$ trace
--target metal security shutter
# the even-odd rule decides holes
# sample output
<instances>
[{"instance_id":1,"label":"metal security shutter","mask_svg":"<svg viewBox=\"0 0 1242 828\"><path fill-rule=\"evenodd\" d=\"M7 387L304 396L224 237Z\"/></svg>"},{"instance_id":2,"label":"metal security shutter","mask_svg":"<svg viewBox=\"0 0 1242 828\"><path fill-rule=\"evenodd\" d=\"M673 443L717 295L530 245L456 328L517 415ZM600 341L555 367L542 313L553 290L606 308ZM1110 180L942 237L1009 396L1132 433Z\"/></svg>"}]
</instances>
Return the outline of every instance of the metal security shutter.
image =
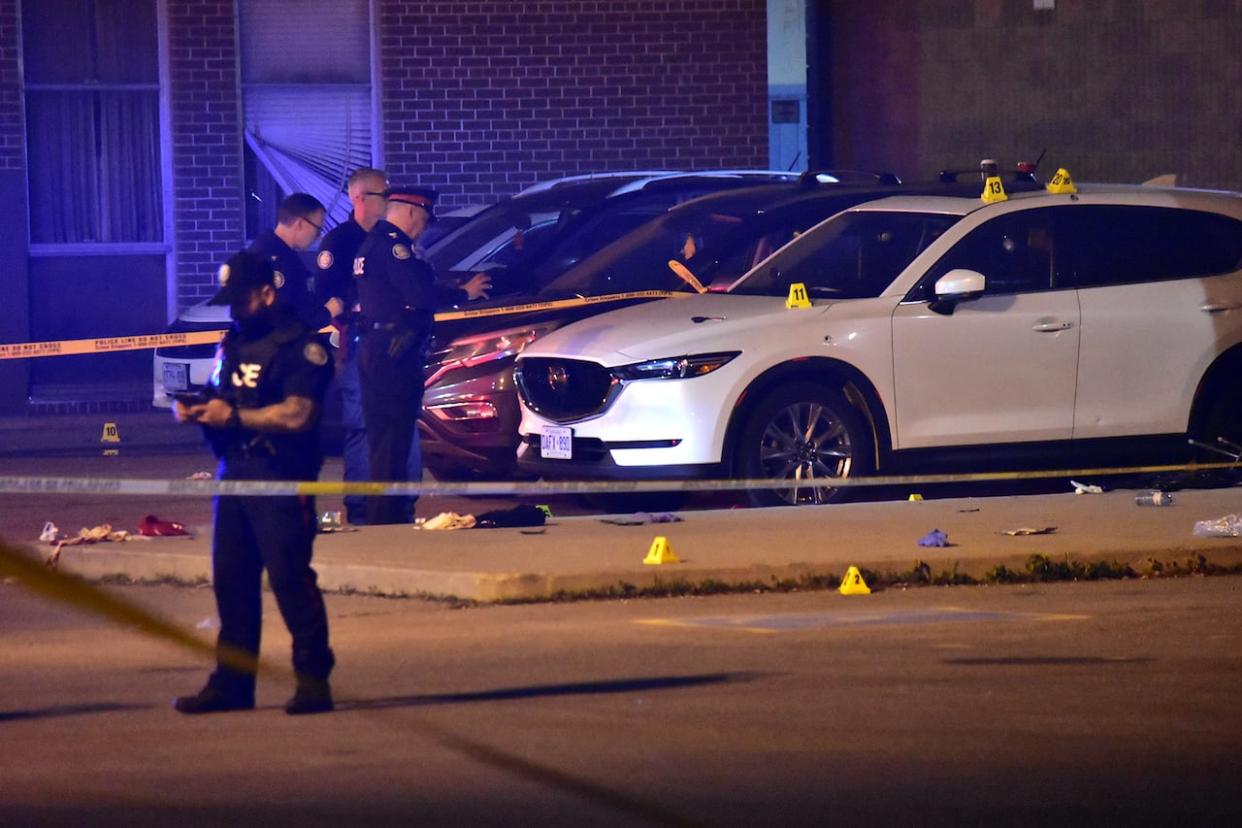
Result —
<instances>
[{"instance_id":1,"label":"metal security shutter","mask_svg":"<svg viewBox=\"0 0 1242 828\"><path fill-rule=\"evenodd\" d=\"M347 218L350 207L343 188L350 171L372 163L372 142L375 129L372 116L369 0L304 0L295 7L272 0L250 0L239 4L245 142L259 164L283 192L310 192L327 206L330 226Z\"/></svg>"}]
</instances>

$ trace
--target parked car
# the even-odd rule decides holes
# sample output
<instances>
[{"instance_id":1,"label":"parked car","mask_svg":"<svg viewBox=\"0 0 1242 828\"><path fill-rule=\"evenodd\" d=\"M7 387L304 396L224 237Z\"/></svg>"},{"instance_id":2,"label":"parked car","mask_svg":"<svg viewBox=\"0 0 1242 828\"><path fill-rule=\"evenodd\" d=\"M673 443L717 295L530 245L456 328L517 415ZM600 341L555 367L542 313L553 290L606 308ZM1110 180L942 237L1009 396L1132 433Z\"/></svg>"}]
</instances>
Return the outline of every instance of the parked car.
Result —
<instances>
[{"instance_id":1,"label":"parked car","mask_svg":"<svg viewBox=\"0 0 1242 828\"><path fill-rule=\"evenodd\" d=\"M726 170L694 172L636 171L572 177L537 184L474 215L451 232L440 236L423 254L443 279L451 280L484 271L492 275L492 299L530 293L574 263L674 205L707 193L747 186L761 181L796 180L799 174L769 171ZM153 404L158 407L170 407L169 391L187 392L202 388L211 374L215 345L187 345L156 349L153 359ZM222 330L229 325L227 308L202 304L187 309L166 331L171 333Z\"/></svg>"},{"instance_id":2,"label":"parked car","mask_svg":"<svg viewBox=\"0 0 1242 828\"><path fill-rule=\"evenodd\" d=\"M671 209L557 276L530 297L510 298L490 305L558 304L522 313L437 323L435 345L427 367L423 417L420 426L425 464L441 479L508 476L514 471L520 412L512 375L515 358L525 347L570 322L629 305L653 301L660 295L632 296L639 291L694 293L694 281L708 289L722 289L796 235L846 207L892 192L947 191L943 184L901 186L890 176L849 176L840 173L830 177L810 175L799 181L757 186L704 196ZM547 263L564 261L552 252L540 266L550 273L554 269ZM842 179L869 182L865 185L839 183Z\"/></svg>"},{"instance_id":3,"label":"parked car","mask_svg":"<svg viewBox=\"0 0 1242 828\"><path fill-rule=\"evenodd\" d=\"M1076 463L1095 456L1125 463L1148 457L1187 459L1187 436L1207 444L1242 439L1242 199L1240 194L1139 187L1080 185L1076 194L1022 193L991 204L974 197L898 196L856 206L807 232L744 275L727 291L621 309L569 325L529 345L517 360L516 378L523 406L519 467L549 478L673 478L729 476L808 484L912 467L959 468ZM821 503L842 496L843 487L796 486L752 491L751 498L761 504ZM792 288L804 285L807 307L789 301Z\"/></svg>"}]
</instances>

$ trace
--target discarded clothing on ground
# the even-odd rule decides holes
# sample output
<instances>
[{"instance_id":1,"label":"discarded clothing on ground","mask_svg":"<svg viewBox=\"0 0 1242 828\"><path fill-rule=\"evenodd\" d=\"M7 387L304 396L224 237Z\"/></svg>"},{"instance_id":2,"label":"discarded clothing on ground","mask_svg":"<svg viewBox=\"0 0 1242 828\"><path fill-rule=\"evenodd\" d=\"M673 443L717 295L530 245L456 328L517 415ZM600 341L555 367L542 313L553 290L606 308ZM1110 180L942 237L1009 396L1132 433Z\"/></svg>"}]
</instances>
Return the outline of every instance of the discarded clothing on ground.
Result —
<instances>
[{"instance_id":1,"label":"discarded clothing on ground","mask_svg":"<svg viewBox=\"0 0 1242 828\"><path fill-rule=\"evenodd\" d=\"M434 530L445 531L473 528L477 519L472 515L463 515L453 512L443 512L429 519L419 519L415 523L413 528L430 531Z\"/></svg>"},{"instance_id":2,"label":"discarded clothing on ground","mask_svg":"<svg viewBox=\"0 0 1242 828\"><path fill-rule=\"evenodd\" d=\"M916 541L919 547L945 547L949 545L947 533L938 529L934 529Z\"/></svg>"},{"instance_id":3,"label":"discarded clothing on ground","mask_svg":"<svg viewBox=\"0 0 1242 828\"><path fill-rule=\"evenodd\" d=\"M543 526L548 518L545 511L534 505L522 504L508 509L492 510L476 516L475 528L511 528Z\"/></svg>"},{"instance_id":4,"label":"discarded clothing on ground","mask_svg":"<svg viewBox=\"0 0 1242 828\"><path fill-rule=\"evenodd\" d=\"M600 518L601 522L621 526L629 526L644 525L654 523L667 523L682 522L683 518L673 513L663 512L650 513L646 512L637 512L629 516L620 516L612 518Z\"/></svg>"},{"instance_id":5,"label":"discarded clothing on ground","mask_svg":"<svg viewBox=\"0 0 1242 828\"><path fill-rule=\"evenodd\" d=\"M1055 532L1057 527L1053 526L1051 527L1042 527L1038 528L1022 527L1004 531L1000 534L1011 536L1024 536L1050 534Z\"/></svg>"},{"instance_id":6,"label":"discarded clothing on ground","mask_svg":"<svg viewBox=\"0 0 1242 828\"><path fill-rule=\"evenodd\" d=\"M63 547L75 545L90 544L101 542L124 542L137 537L124 530L113 531L111 524L102 524L92 528L82 528L77 536L67 537L60 534L53 523L47 522L42 537L51 536L56 548L45 561L46 566L52 569L57 567Z\"/></svg>"},{"instance_id":7,"label":"discarded clothing on ground","mask_svg":"<svg viewBox=\"0 0 1242 828\"><path fill-rule=\"evenodd\" d=\"M140 520L137 534L148 537L161 536L186 536L191 534L182 523L162 520L154 515L148 514Z\"/></svg>"}]
</instances>

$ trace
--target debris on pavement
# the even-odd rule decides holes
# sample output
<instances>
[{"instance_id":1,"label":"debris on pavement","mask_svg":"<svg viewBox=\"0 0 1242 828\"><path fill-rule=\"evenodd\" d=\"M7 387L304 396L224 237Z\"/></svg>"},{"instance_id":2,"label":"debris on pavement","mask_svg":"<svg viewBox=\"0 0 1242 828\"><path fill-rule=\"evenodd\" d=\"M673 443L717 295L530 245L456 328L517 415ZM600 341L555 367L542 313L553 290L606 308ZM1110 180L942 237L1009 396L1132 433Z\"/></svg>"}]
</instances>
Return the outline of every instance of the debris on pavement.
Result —
<instances>
[{"instance_id":1,"label":"debris on pavement","mask_svg":"<svg viewBox=\"0 0 1242 828\"><path fill-rule=\"evenodd\" d=\"M1237 537L1242 536L1242 515L1233 513L1215 519L1198 521L1194 524L1193 533L1196 537L1212 538L1217 537Z\"/></svg>"},{"instance_id":2,"label":"debris on pavement","mask_svg":"<svg viewBox=\"0 0 1242 828\"><path fill-rule=\"evenodd\" d=\"M82 528L77 536L66 538L62 537L56 541L54 550L44 563L48 568L53 569L57 568L63 547L76 545L91 544L102 542L123 542L140 537L123 530L113 531L111 524L102 524L92 528Z\"/></svg>"},{"instance_id":3,"label":"debris on pavement","mask_svg":"<svg viewBox=\"0 0 1242 828\"><path fill-rule=\"evenodd\" d=\"M620 516L612 518L601 518L600 522L608 524L623 526L634 526L655 523L668 523L683 522L683 518L673 513L667 512L657 512L653 513L643 512L637 512L629 516Z\"/></svg>"},{"instance_id":4,"label":"debris on pavement","mask_svg":"<svg viewBox=\"0 0 1242 828\"><path fill-rule=\"evenodd\" d=\"M511 508L487 511L476 516L475 528L504 528L537 527L545 525L549 515L543 508L526 504L521 504Z\"/></svg>"},{"instance_id":5,"label":"debris on pavement","mask_svg":"<svg viewBox=\"0 0 1242 828\"><path fill-rule=\"evenodd\" d=\"M473 528L477 522L475 516L469 514L463 515L453 512L443 512L427 520L420 518L415 521L413 528L423 530L440 530L447 531Z\"/></svg>"},{"instance_id":6,"label":"debris on pavement","mask_svg":"<svg viewBox=\"0 0 1242 828\"><path fill-rule=\"evenodd\" d=\"M214 617L206 617L196 624L196 630L209 630L216 629L220 626L218 622Z\"/></svg>"},{"instance_id":7,"label":"debris on pavement","mask_svg":"<svg viewBox=\"0 0 1242 828\"><path fill-rule=\"evenodd\" d=\"M948 533L938 529L933 529L917 541L917 545L921 547L945 547L950 545L948 541Z\"/></svg>"},{"instance_id":8,"label":"debris on pavement","mask_svg":"<svg viewBox=\"0 0 1242 828\"><path fill-rule=\"evenodd\" d=\"M1023 536L1051 534L1055 532L1057 528L1056 526L1036 528L1026 527L1021 527L1004 531L999 533L1010 536Z\"/></svg>"},{"instance_id":9,"label":"debris on pavement","mask_svg":"<svg viewBox=\"0 0 1242 828\"><path fill-rule=\"evenodd\" d=\"M1092 484L1085 484L1071 479L1070 484L1074 487L1076 495L1089 494L1104 494L1103 488L1098 485Z\"/></svg>"},{"instance_id":10,"label":"debris on pavement","mask_svg":"<svg viewBox=\"0 0 1242 828\"><path fill-rule=\"evenodd\" d=\"M191 480L210 480L214 479L214 474L209 471L198 471L189 475L186 479Z\"/></svg>"},{"instance_id":11,"label":"debris on pavement","mask_svg":"<svg viewBox=\"0 0 1242 828\"><path fill-rule=\"evenodd\" d=\"M60 531L53 521L46 521L39 538L40 542L55 543L60 537Z\"/></svg>"},{"instance_id":12,"label":"debris on pavement","mask_svg":"<svg viewBox=\"0 0 1242 828\"><path fill-rule=\"evenodd\" d=\"M178 536L187 536L191 535L184 525L178 522L162 520L151 513L142 518L139 523L138 534L147 537Z\"/></svg>"}]
</instances>

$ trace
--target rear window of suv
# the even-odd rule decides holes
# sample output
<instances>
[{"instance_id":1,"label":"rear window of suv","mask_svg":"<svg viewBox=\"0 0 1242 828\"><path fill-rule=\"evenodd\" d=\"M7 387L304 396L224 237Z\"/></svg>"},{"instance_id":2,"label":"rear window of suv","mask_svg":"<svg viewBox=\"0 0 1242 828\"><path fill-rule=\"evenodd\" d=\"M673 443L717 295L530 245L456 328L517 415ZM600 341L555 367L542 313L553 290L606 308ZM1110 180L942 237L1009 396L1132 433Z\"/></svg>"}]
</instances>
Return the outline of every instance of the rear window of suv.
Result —
<instances>
[{"instance_id":1,"label":"rear window of suv","mask_svg":"<svg viewBox=\"0 0 1242 828\"><path fill-rule=\"evenodd\" d=\"M766 261L731 289L731 294L787 296L792 284L803 283L811 297L842 299L878 297L910 263L921 252L962 217L955 215L905 212L857 211L842 214L819 225Z\"/></svg>"},{"instance_id":2,"label":"rear window of suv","mask_svg":"<svg viewBox=\"0 0 1242 828\"><path fill-rule=\"evenodd\" d=\"M1071 282L1080 288L1148 282L1228 273L1242 268L1242 222L1221 214L1190 210L1148 207L1084 205L1070 208L1063 230L1069 239L1072 262Z\"/></svg>"}]
</instances>

